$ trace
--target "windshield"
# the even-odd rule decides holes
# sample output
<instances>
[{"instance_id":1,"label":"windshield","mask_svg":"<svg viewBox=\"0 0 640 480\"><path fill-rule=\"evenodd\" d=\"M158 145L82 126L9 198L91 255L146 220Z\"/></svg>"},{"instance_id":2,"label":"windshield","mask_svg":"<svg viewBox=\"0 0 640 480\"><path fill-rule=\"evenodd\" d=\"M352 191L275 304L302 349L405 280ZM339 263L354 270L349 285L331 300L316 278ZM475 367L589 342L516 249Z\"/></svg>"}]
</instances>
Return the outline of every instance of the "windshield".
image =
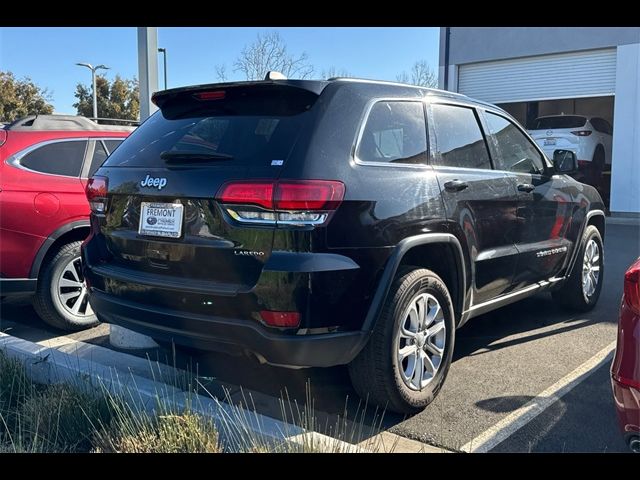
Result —
<instances>
[{"instance_id":1,"label":"windshield","mask_svg":"<svg viewBox=\"0 0 640 480\"><path fill-rule=\"evenodd\" d=\"M538 118L534 122L533 130L550 129L580 128L584 126L586 122L586 118L581 116L567 115L560 116L554 116Z\"/></svg>"},{"instance_id":2,"label":"windshield","mask_svg":"<svg viewBox=\"0 0 640 480\"><path fill-rule=\"evenodd\" d=\"M278 88L269 85L261 88L244 89L236 88L221 93L223 99L212 101L198 101L191 92L180 92L163 103L160 110L153 115L136 130L107 159L104 165L110 167L122 166L135 167L162 167L167 160L174 164L208 160L225 159L225 163L240 166L269 166L273 161L286 161L311 113L311 108L317 98L316 94L303 90Z\"/></svg>"},{"instance_id":3,"label":"windshield","mask_svg":"<svg viewBox=\"0 0 640 480\"><path fill-rule=\"evenodd\" d=\"M273 160L285 160L292 149L303 124L306 113L286 117L272 116L212 116L185 118L174 120L165 119L160 111L146 122L109 157L104 165L109 166L151 167L163 165L162 153L169 152L209 155L213 157L230 157L236 163L246 165L270 165ZM184 155L185 162L189 160L189 155ZM172 156L164 154L164 158Z\"/></svg>"}]
</instances>

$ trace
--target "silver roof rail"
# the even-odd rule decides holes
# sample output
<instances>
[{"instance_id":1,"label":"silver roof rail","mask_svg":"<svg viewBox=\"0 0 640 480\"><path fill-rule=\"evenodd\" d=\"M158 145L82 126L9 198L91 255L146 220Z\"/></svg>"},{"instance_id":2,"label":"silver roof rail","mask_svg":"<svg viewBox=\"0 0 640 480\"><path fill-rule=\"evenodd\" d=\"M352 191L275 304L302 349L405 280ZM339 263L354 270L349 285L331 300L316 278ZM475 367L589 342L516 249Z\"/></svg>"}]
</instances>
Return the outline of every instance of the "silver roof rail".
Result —
<instances>
[{"instance_id":1,"label":"silver roof rail","mask_svg":"<svg viewBox=\"0 0 640 480\"><path fill-rule=\"evenodd\" d=\"M5 127L6 130L17 131L28 131L47 130L51 131L64 130L84 130L107 131L130 131L136 128L133 126L107 125L101 125L86 117L69 115L32 115L16 120ZM103 119L107 121L113 119Z\"/></svg>"}]
</instances>

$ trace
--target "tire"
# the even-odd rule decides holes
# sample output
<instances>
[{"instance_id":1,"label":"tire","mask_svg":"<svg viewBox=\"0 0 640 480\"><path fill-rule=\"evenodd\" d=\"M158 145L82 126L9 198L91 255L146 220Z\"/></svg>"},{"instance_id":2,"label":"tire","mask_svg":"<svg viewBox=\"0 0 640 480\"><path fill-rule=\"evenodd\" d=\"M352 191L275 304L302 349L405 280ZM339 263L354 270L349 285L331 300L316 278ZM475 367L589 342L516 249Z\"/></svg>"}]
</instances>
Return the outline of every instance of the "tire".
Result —
<instances>
[{"instance_id":1,"label":"tire","mask_svg":"<svg viewBox=\"0 0 640 480\"><path fill-rule=\"evenodd\" d=\"M68 331L75 331L93 327L99 323L98 319L89 306L83 285L84 279L78 264L80 260L80 247L82 242L76 241L61 246L53 256L48 259L41 269L38 281L36 293L33 302L34 308L42 320L53 327ZM78 286L70 286L60 285L60 283L72 284L77 282ZM60 294L67 295L66 302ZM82 301L75 310L78 301ZM78 291L78 296L71 295Z\"/></svg>"},{"instance_id":2,"label":"tire","mask_svg":"<svg viewBox=\"0 0 640 480\"><path fill-rule=\"evenodd\" d=\"M594 308L597 303L602 288L604 275L604 253L602 238L597 228L592 225L588 225L585 230L579 248L578 256L570 274L564 285L557 290L552 291L552 296L556 303L567 309L580 312L587 312ZM586 254L592 257L588 264L597 267L597 271L595 287L590 294L588 286L583 287L583 268L589 268L585 265L586 259ZM596 256L586 251L593 242L597 247L597 260L593 260ZM591 277L591 283L593 283L593 277Z\"/></svg>"},{"instance_id":3,"label":"tire","mask_svg":"<svg viewBox=\"0 0 640 480\"><path fill-rule=\"evenodd\" d=\"M450 295L445 284L436 274L429 270L415 267L403 267L396 276L380 316L375 325L368 343L354 360L348 366L351 380L355 389L361 397L369 402L392 411L404 414L418 413L434 400L443 385L451 363L455 334L455 326L453 308ZM404 324L408 330L416 330L408 315L410 309L420 297L434 307L433 300L439 304L442 313L435 316L434 320L427 322L427 336L414 336L412 340L401 334L401 328ZM405 374L410 371L410 362L416 365L418 356L411 354L399 361L400 349L430 356L431 364L437 367L434 374L423 367L422 372L432 373L430 377L423 381ZM442 348L439 361L428 349L434 344ZM429 330L435 332L440 325L444 326L444 331L430 337Z\"/></svg>"},{"instance_id":4,"label":"tire","mask_svg":"<svg viewBox=\"0 0 640 480\"><path fill-rule=\"evenodd\" d=\"M599 187L602 179L602 174L604 170L605 162L605 154L604 150L602 146L598 145L595 150L593 158L591 164L591 184L596 187Z\"/></svg>"}]
</instances>

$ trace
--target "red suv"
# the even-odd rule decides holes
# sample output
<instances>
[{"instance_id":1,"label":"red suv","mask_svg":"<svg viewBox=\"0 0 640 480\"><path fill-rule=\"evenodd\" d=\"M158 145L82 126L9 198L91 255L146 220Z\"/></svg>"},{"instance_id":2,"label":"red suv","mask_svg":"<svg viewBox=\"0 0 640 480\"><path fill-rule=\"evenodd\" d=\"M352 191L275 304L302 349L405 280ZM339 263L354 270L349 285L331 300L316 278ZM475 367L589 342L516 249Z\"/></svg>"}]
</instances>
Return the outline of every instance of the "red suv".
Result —
<instances>
[{"instance_id":1,"label":"red suv","mask_svg":"<svg viewBox=\"0 0 640 480\"><path fill-rule=\"evenodd\" d=\"M616 354L611 367L613 392L620 428L628 445L633 452L640 453L640 257L625 273L624 284L624 292L620 310Z\"/></svg>"},{"instance_id":2,"label":"red suv","mask_svg":"<svg viewBox=\"0 0 640 480\"><path fill-rule=\"evenodd\" d=\"M87 179L135 127L100 125L84 117L56 115L38 115L24 118L0 128L0 296L19 294L34 294L33 306L44 321L61 329L76 330L95 325L98 321L88 303L80 261L80 245L89 232L89 208L84 191Z\"/></svg>"}]
</instances>

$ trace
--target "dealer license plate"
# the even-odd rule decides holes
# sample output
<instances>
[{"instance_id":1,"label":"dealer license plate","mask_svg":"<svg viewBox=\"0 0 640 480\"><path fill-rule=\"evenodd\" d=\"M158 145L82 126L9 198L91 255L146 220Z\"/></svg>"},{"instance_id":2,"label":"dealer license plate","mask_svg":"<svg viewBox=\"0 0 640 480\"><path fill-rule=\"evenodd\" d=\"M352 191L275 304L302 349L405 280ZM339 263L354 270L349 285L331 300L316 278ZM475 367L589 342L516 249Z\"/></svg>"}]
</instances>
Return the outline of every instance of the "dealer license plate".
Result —
<instances>
[{"instance_id":1,"label":"dealer license plate","mask_svg":"<svg viewBox=\"0 0 640 480\"><path fill-rule=\"evenodd\" d=\"M184 205L175 203L158 203L142 202L139 227L138 233L144 235L173 238L179 238L181 234Z\"/></svg>"}]
</instances>

